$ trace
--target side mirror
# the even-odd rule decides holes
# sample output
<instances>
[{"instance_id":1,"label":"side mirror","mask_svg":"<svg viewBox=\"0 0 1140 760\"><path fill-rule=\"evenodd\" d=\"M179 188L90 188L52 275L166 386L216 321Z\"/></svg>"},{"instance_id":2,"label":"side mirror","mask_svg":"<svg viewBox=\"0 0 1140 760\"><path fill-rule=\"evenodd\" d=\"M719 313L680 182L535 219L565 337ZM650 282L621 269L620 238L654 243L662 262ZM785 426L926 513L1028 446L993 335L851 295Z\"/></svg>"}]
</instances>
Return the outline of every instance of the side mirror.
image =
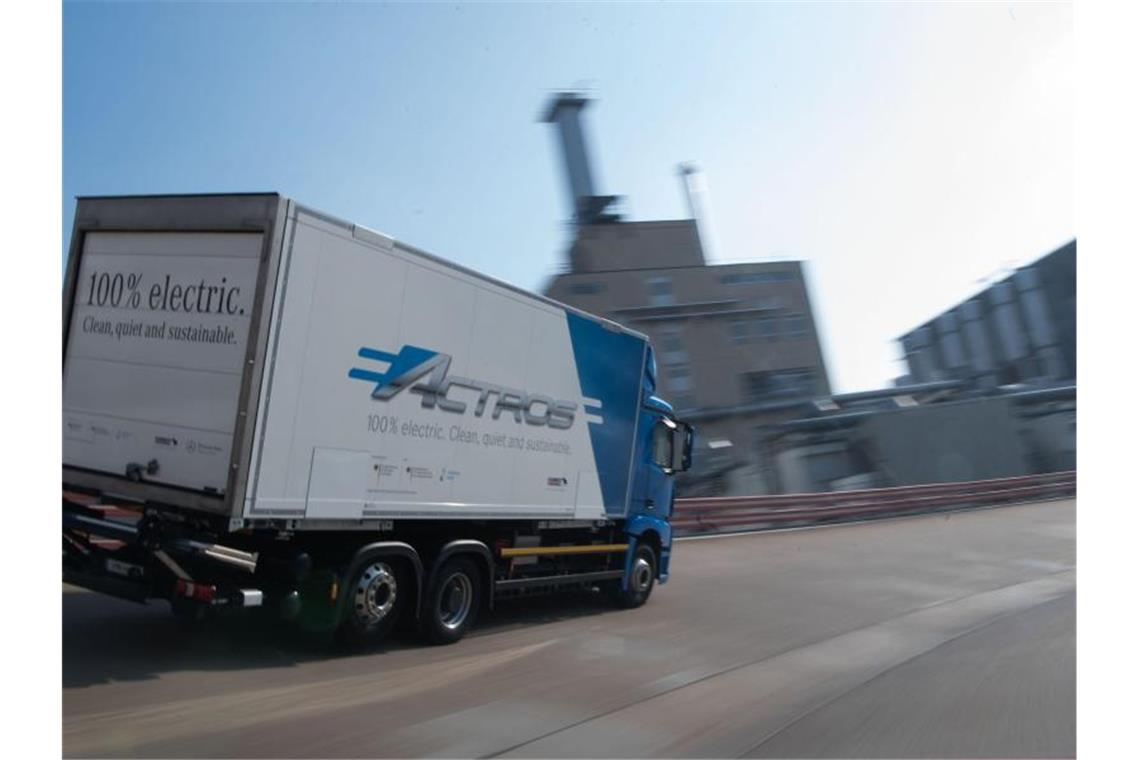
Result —
<instances>
[{"instance_id":1,"label":"side mirror","mask_svg":"<svg viewBox=\"0 0 1140 760\"><path fill-rule=\"evenodd\" d=\"M693 428L686 423L663 417L656 425L653 431L652 458L655 463L670 475L690 469L693 443Z\"/></svg>"},{"instance_id":2,"label":"side mirror","mask_svg":"<svg viewBox=\"0 0 1140 760\"><path fill-rule=\"evenodd\" d=\"M654 427L653 431L652 458L655 464L669 474L673 472L676 459L675 435L676 431L675 423L664 417Z\"/></svg>"},{"instance_id":3,"label":"side mirror","mask_svg":"<svg viewBox=\"0 0 1140 760\"><path fill-rule=\"evenodd\" d=\"M693 433L693 428L685 422L676 422L676 427L672 429L672 459L670 467L672 471L677 472L686 471L691 468Z\"/></svg>"}]
</instances>

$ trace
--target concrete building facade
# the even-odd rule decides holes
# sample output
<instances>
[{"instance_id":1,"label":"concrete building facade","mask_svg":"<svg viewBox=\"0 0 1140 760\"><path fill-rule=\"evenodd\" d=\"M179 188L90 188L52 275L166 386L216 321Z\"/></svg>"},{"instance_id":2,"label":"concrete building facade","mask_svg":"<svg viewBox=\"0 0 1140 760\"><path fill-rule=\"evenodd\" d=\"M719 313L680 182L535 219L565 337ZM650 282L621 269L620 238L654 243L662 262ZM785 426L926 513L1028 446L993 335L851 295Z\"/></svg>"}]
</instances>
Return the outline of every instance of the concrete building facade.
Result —
<instances>
[{"instance_id":1,"label":"concrete building facade","mask_svg":"<svg viewBox=\"0 0 1140 760\"><path fill-rule=\"evenodd\" d=\"M1076 468L1076 388L1072 385L1035 389L1012 386L983 393L961 381L941 381L918 385L832 397L829 411L804 409L803 416L770 429L764 444L771 469L768 478L781 492L808 492L887 487L996 478L1069 470Z\"/></svg>"}]
</instances>

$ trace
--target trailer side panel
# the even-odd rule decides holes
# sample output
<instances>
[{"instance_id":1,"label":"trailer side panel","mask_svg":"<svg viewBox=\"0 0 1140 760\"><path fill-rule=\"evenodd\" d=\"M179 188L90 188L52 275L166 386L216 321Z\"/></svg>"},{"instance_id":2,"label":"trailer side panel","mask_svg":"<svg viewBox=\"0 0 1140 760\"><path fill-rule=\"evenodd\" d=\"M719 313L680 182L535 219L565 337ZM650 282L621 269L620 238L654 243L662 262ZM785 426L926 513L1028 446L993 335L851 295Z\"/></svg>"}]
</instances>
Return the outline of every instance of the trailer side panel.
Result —
<instances>
[{"instance_id":1,"label":"trailer side panel","mask_svg":"<svg viewBox=\"0 0 1140 760\"><path fill-rule=\"evenodd\" d=\"M299 521L351 521L398 518L495 519L540 518L598 519L624 515L645 339L599 323L596 328L623 337L597 348L620 353L610 365L634 370L608 384L583 375L581 317L377 236L354 234L354 228L299 210L286 259L278 338L274 343L256 470L246 507L246 519L288 517ZM610 440L607 450L620 452L613 458L598 448L596 430L605 419L606 430L625 431L624 446Z\"/></svg>"}]
</instances>

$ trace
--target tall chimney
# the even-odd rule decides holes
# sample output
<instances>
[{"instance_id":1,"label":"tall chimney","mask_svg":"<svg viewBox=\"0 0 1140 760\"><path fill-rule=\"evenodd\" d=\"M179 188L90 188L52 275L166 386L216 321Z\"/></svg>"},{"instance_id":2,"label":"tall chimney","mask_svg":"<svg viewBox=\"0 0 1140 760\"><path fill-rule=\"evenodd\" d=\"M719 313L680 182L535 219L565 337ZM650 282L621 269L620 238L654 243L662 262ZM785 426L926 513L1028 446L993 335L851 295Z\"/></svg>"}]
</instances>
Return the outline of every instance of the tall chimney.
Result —
<instances>
[{"instance_id":1,"label":"tall chimney","mask_svg":"<svg viewBox=\"0 0 1140 760\"><path fill-rule=\"evenodd\" d=\"M581 112L590 101L578 93L566 92L555 95L544 113L543 121L557 125L559 131L574 218L579 225L617 220L617 215L604 213L611 204L617 200L616 196L596 196L580 115Z\"/></svg>"},{"instance_id":2,"label":"tall chimney","mask_svg":"<svg viewBox=\"0 0 1140 760\"><path fill-rule=\"evenodd\" d=\"M677 167L677 171L682 183L682 187L690 214L690 218L699 223L699 218L696 195L700 194L700 189L697 185L699 170L693 163L680 163Z\"/></svg>"},{"instance_id":3,"label":"tall chimney","mask_svg":"<svg viewBox=\"0 0 1140 760\"><path fill-rule=\"evenodd\" d=\"M705 192L704 179L698 167L692 163L685 162L678 164L677 171L680 178L683 190L691 218L696 226L698 242L701 248L703 256L706 240L706 236L709 232L705 215Z\"/></svg>"}]
</instances>

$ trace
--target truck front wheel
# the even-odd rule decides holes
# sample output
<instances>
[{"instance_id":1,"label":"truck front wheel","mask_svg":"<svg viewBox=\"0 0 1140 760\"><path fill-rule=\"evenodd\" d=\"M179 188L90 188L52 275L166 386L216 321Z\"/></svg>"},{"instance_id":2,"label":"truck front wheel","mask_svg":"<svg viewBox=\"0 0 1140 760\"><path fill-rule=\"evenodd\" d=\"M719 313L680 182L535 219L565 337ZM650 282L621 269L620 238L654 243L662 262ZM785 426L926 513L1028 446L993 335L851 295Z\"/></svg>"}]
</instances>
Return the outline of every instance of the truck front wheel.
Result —
<instances>
[{"instance_id":1,"label":"truck front wheel","mask_svg":"<svg viewBox=\"0 0 1140 760\"><path fill-rule=\"evenodd\" d=\"M447 560L431 580L424 602L421 619L421 630L426 640L434 644L449 644L458 641L473 624L482 603L482 576L476 564L468 558L459 557Z\"/></svg>"},{"instance_id":2,"label":"truck front wheel","mask_svg":"<svg viewBox=\"0 0 1140 760\"><path fill-rule=\"evenodd\" d=\"M655 552L651 546L645 543L639 543L636 547L625 589L621 588L620 581L615 581L608 588L611 596L620 607L627 608L634 608L642 606L648 599L652 591L657 573L657 560Z\"/></svg>"},{"instance_id":3,"label":"truck front wheel","mask_svg":"<svg viewBox=\"0 0 1140 760\"><path fill-rule=\"evenodd\" d=\"M402 611L405 599L411 591L400 577L398 566L383 558L368 560L354 575L343 591L346 595L344 613L338 632L339 636L344 643L355 647L376 645L391 631Z\"/></svg>"}]
</instances>

